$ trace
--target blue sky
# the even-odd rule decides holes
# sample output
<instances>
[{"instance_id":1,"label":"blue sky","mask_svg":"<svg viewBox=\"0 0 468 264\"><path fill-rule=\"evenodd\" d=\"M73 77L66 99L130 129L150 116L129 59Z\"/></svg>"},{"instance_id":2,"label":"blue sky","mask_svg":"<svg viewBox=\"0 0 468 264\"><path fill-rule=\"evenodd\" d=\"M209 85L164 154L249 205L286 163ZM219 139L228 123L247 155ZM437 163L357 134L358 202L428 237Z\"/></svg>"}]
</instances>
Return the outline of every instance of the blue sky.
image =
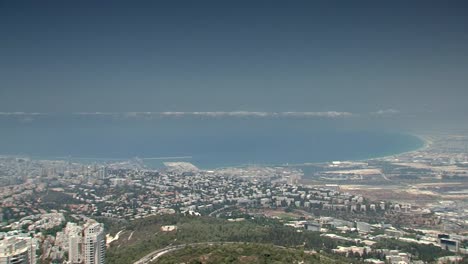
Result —
<instances>
[{"instance_id":1,"label":"blue sky","mask_svg":"<svg viewBox=\"0 0 468 264\"><path fill-rule=\"evenodd\" d=\"M347 112L365 115L375 112L413 116L426 120L450 120L457 124L466 119L468 92L468 4L464 1L138 1L0 1L0 112L44 112L51 113L96 112L165 112L222 111L289 112Z\"/></svg>"}]
</instances>

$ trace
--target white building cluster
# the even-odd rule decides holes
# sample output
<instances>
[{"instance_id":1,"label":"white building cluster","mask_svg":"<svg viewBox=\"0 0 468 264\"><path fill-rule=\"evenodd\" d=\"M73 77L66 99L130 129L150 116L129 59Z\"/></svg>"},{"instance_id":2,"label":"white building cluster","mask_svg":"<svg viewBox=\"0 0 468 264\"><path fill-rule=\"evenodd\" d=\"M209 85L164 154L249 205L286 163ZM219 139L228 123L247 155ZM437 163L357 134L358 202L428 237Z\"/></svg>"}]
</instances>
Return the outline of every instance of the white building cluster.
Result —
<instances>
[{"instance_id":1,"label":"white building cluster","mask_svg":"<svg viewBox=\"0 0 468 264\"><path fill-rule=\"evenodd\" d=\"M43 230L47 230L61 225L65 220L63 213L55 212L50 213L44 213L27 216L22 218L18 221L11 224L11 229L20 229L24 226L27 226L28 231L32 231L38 229Z\"/></svg>"},{"instance_id":2,"label":"white building cluster","mask_svg":"<svg viewBox=\"0 0 468 264\"><path fill-rule=\"evenodd\" d=\"M13 236L5 237L0 241L0 264L36 264L36 244L33 239L29 237Z\"/></svg>"}]
</instances>

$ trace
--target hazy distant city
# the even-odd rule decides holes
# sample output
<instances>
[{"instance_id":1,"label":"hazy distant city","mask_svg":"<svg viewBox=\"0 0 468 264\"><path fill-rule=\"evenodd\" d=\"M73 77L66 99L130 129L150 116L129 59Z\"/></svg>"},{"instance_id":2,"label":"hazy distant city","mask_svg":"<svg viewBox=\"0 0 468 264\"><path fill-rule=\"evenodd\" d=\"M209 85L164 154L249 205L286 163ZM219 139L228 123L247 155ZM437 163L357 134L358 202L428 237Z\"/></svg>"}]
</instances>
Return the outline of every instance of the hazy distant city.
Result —
<instances>
[{"instance_id":1,"label":"hazy distant city","mask_svg":"<svg viewBox=\"0 0 468 264\"><path fill-rule=\"evenodd\" d=\"M0 264L383 264L468 264L468 1L376 1L364 0L342 1L319 0L265 1L254 0L218 1L90 1L0 1Z\"/></svg>"}]
</instances>

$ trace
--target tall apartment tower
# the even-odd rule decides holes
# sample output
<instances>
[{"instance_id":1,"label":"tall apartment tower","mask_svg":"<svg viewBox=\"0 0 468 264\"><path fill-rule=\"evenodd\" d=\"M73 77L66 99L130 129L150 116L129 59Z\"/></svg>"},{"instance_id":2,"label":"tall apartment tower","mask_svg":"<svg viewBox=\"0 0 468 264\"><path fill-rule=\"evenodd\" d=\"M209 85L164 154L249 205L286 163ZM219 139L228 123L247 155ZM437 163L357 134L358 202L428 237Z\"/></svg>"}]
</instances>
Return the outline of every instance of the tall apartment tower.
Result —
<instances>
[{"instance_id":1,"label":"tall apartment tower","mask_svg":"<svg viewBox=\"0 0 468 264\"><path fill-rule=\"evenodd\" d=\"M104 229L103 224L95 223L89 223L84 226L83 234L84 264L105 264L105 255L106 245Z\"/></svg>"}]
</instances>

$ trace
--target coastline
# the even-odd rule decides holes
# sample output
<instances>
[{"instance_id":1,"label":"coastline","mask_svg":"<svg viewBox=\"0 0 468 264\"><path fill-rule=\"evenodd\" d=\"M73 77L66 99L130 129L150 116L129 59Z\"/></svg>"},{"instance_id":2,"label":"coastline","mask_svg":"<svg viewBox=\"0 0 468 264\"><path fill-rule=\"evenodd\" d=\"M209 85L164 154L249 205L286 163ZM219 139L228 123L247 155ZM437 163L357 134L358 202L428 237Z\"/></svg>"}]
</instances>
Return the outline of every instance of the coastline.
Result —
<instances>
[{"instance_id":1,"label":"coastline","mask_svg":"<svg viewBox=\"0 0 468 264\"><path fill-rule=\"evenodd\" d=\"M432 145L432 141L424 136L416 134L407 134L413 136L419 139L423 144L422 146L413 150L411 150L395 154L388 155L360 160L360 161L375 160L386 159L392 157L397 157L397 156L410 154L416 152L422 151L427 149Z\"/></svg>"},{"instance_id":2,"label":"coastline","mask_svg":"<svg viewBox=\"0 0 468 264\"><path fill-rule=\"evenodd\" d=\"M164 167L162 164L163 161L182 162L188 162L193 164L203 170L211 170L233 168L264 167L301 167L318 165L334 161L351 162L362 162L374 160L379 160L391 158L395 158L401 155L405 155L424 150L430 147L433 142L425 136L411 133L403 133L405 135L417 138L421 142L421 146L414 149L396 153L379 155L372 157L352 159L345 159L327 160L314 162L292 163L256 163L219 166L205 166L196 164L196 160L194 160L192 156L168 157L154 157L147 158L143 157L123 158L111 158L89 157L75 157L71 156L53 157L44 157L32 155L0 155L0 157L8 157L29 158L37 160L49 161L62 160L68 160L73 162L85 164L98 163L98 164L126 162L138 159L138 160L142 161L144 166L149 169L159 169ZM161 164L151 164L151 161L159 161Z\"/></svg>"},{"instance_id":3,"label":"coastline","mask_svg":"<svg viewBox=\"0 0 468 264\"><path fill-rule=\"evenodd\" d=\"M424 136L416 134L410 133L405 133L405 135L415 137L422 142L422 146L418 147L418 148L406 151L393 154L388 154L369 158L340 160L340 161L345 162L363 162L373 160L378 160L390 158L408 154L424 150L430 147L432 143L432 141ZM272 164L245 164L230 166L224 166L208 168L202 168L206 170L217 169L239 168L258 167L301 167L318 165L335 161L333 160L327 160L329 161L311 162L300 163Z\"/></svg>"}]
</instances>

